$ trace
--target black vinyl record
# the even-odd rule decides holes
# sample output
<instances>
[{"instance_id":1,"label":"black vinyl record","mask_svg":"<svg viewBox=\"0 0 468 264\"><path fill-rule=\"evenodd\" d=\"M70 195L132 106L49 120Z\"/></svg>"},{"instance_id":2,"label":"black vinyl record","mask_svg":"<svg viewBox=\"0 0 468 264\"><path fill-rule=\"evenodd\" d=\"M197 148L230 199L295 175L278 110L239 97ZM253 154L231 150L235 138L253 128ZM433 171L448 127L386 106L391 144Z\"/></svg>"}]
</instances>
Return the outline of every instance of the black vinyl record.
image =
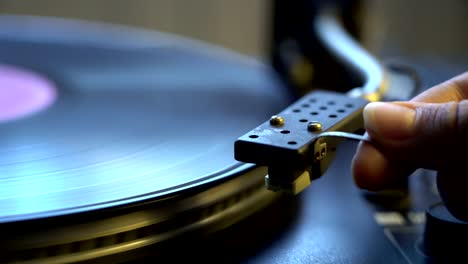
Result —
<instances>
[{"instance_id":1,"label":"black vinyl record","mask_svg":"<svg viewBox=\"0 0 468 264\"><path fill-rule=\"evenodd\" d=\"M159 198L242 173L249 165L236 162L233 157L233 143L235 139L287 105L289 96L283 87L277 83L270 69L255 61L225 50L198 42L161 33L132 29L120 26L46 18L3 16L0 20L0 61L2 65L35 73L53 84L57 95L55 100L49 107L29 115L0 123L0 223L87 211Z\"/></svg>"}]
</instances>

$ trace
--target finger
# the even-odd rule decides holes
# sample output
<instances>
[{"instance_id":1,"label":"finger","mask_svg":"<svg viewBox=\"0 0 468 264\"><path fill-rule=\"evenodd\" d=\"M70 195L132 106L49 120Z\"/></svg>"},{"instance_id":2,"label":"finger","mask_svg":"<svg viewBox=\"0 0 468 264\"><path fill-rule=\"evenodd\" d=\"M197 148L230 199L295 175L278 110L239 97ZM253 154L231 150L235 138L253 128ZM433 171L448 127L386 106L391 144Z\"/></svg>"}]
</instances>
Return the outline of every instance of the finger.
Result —
<instances>
[{"instance_id":1,"label":"finger","mask_svg":"<svg viewBox=\"0 0 468 264\"><path fill-rule=\"evenodd\" d=\"M415 102L442 103L453 101L460 101L468 98L468 71L451 79L433 87L420 94L411 100Z\"/></svg>"},{"instance_id":2,"label":"finger","mask_svg":"<svg viewBox=\"0 0 468 264\"><path fill-rule=\"evenodd\" d=\"M359 187L371 191L376 191L395 186L398 187L398 184L407 176L415 170L405 164L398 164L397 166L389 160L378 150L374 146L368 142L361 142L359 144L352 162L352 171L355 183Z\"/></svg>"},{"instance_id":3,"label":"finger","mask_svg":"<svg viewBox=\"0 0 468 264\"><path fill-rule=\"evenodd\" d=\"M385 155L371 144L365 144L357 149L356 153L353 159L352 168L353 175L357 185L369 190L377 190L385 188L392 179L401 179L411 174L413 166L415 169L419 165L428 165L429 168L433 164L424 164L424 158L429 155L432 155L434 151L426 153L423 157L419 158L421 154L413 144L413 153L404 155L399 155L407 153L404 148L404 143L400 142L398 147L391 148L391 155ZM431 88L412 99L411 102L445 103L452 101L458 102L468 97L468 71L449 80ZM386 117L390 120L379 120L377 125L384 126L379 130L385 134L374 132L369 126L375 122L367 120L366 123L372 137L380 137L380 141L386 137L385 133L389 133L396 137L405 135L399 134L401 125L397 122L407 120L397 113ZM462 127L467 126L463 124L467 119L462 116L451 117L451 122L460 123L455 126ZM446 150L431 157L449 156ZM409 161L413 160L413 165L405 164L402 156ZM432 121L426 110L425 117ZM391 145L391 141L396 139L387 140L387 145ZM385 141L380 148L384 151L385 145ZM460 111L465 114L462 104ZM365 119L369 119L369 116L365 114ZM425 148L431 148L428 143ZM445 146L438 146L439 150ZM424 138L418 141L423 142ZM454 117L457 121L452 121ZM364 112L370 112L368 109ZM382 117L385 118L385 112ZM458 134L464 134L459 131ZM447 163L445 161L438 163ZM368 108L373 107L371 104Z\"/></svg>"},{"instance_id":4,"label":"finger","mask_svg":"<svg viewBox=\"0 0 468 264\"><path fill-rule=\"evenodd\" d=\"M468 148L467 140L468 124L468 101L464 100L460 102L438 103L405 102L393 103L370 103L364 110L365 126L376 148L391 161L402 162L411 166L439 170L443 170L455 162L458 155L449 152L458 149Z\"/></svg>"}]
</instances>

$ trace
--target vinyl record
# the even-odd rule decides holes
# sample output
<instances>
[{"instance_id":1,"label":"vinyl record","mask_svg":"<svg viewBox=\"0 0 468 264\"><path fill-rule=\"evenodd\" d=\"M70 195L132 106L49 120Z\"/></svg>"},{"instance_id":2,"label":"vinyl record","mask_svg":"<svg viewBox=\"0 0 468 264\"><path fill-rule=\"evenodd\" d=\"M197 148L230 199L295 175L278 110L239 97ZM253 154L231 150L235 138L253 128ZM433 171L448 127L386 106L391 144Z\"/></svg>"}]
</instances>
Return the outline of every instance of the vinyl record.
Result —
<instances>
[{"instance_id":1,"label":"vinyl record","mask_svg":"<svg viewBox=\"0 0 468 264\"><path fill-rule=\"evenodd\" d=\"M28 96L13 95L7 79L12 76L7 71L23 77L17 79L21 84L28 76L49 84L49 97L27 114L21 113L13 118L5 118L0 123L0 223L62 215L157 199L240 174L251 165L236 162L233 157L233 143L235 139L287 105L289 99L286 90L274 80L271 70L252 60L228 51L196 41L160 33L133 29L121 26L36 17L2 16L0 20L0 62L4 67L0 96L20 98L16 105L26 104ZM5 106L0 111L7 111Z\"/></svg>"}]
</instances>

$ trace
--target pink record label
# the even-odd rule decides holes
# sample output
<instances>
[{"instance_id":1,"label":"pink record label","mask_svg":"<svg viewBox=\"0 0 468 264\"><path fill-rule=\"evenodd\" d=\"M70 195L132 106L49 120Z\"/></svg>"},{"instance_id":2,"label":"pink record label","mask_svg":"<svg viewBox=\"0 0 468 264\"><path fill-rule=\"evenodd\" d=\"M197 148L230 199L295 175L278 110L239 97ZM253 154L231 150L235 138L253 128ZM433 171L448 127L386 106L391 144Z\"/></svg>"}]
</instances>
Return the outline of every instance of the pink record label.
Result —
<instances>
[{"instance_id":1,"label":"pink record label","mask_svg":"<svg viewBox=\"0 0 468 264\"><path fill-rule=\"evenodd\" d=\"M52 82L38 74L28 70L13 66L0 64L0 122L3 122L28 116L44 109L51 105L55 100L57 95L55 86Z\"/></svg>"}]
</instances>

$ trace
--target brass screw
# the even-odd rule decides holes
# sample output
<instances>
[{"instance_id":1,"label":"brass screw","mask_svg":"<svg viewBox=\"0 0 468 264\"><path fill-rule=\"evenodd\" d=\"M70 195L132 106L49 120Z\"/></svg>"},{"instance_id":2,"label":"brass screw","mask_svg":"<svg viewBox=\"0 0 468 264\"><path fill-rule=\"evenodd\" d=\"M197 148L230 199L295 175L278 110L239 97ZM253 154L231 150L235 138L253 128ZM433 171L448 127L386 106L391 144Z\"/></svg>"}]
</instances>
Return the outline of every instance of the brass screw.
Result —
<instances>
[{"instance_id":1,"label":"brass screw","mask_svg":"<svg viewBox=\"0 0 468 264\"><path fill-rule=\"evenodd\" d=\"M308 131L313 132L318 132L322 130L322 124L320 122L316 121L311 121L313 122L309 122L307 127Z\"/></svg>"},{"instance_id":2,"label":"brass screw","mask_svg":"<svg viewBox=\"0 0 468 264\"><path fill-rule=\"evenodd\" d=\"M270 124L274 126L280 126L284 125L284 118L280 116L275 116L277 115L270 117Z\"/></svg>"}]
</instances>

